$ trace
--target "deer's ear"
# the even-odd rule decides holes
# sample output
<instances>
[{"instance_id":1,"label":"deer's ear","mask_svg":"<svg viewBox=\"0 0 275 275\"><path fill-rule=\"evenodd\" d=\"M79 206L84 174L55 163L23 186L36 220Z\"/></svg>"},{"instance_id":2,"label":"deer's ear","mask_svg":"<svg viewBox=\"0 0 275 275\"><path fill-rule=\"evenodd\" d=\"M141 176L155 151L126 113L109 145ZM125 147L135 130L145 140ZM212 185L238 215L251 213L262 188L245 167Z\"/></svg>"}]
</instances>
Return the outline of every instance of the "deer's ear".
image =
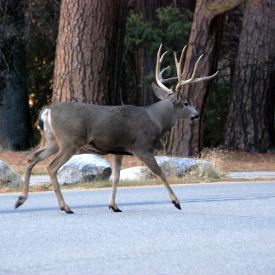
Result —
<instances>
[{"instance_id":1,"label":"deer's ear","mask_svg":"<svg viewBox=\"0 0 275 275\"><path fill-rule=\"evenodd\" d=\"M165 90L159 87L154 83L152 83L152 87L155 95L160 99L165 99L167 97L169 93Z\"/></svg>"}]
</instances>

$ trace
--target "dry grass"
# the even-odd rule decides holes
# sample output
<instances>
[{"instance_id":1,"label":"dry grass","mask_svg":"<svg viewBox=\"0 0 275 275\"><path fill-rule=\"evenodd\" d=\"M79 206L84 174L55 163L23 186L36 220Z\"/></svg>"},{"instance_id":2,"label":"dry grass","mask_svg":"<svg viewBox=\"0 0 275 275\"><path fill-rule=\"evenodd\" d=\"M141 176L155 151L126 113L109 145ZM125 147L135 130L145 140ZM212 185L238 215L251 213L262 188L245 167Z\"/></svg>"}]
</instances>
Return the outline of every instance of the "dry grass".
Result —
<instances>
[{"instance_id":1,"label":"dry grass","mask_svg":"<svg viewBox=\"0 0 275 275\"><path fill-rule=\"evenodd\" d=\"M204 165L199 165L198 168L200 175L206 177L206 179L211 180L221 179L225 174L225 172L221 164L224 157L224 156L220 150L214 149L212 150L204 150L202 153L202 159L203 159L210 162L210 164L208 167Z\"/></svg>"},{"instance_id":2,"label":"dry grass","mask_svg":"<svg viewBox=\"0 0 275 275\"><path fill-rule=\"evenodd\" d=\"M168 180L170 184L187 183L194 183L213 182L223 180L229 181L225 176L226 172L231 171L275 171L275 154L269 153L264 154L240 152L212 149L205 149L202 153L200 160L206 160L212 163L210 166L206 166L202 165L194 169L190 169L182 178L169 178ZM26 161L26 157L31 151L20 152L0 151L0 159L7 163L10 167L21 174L24 174L27 165ZM74 186L70 185L61 188L102 188L111 186L111 181L94 181L96 182L80 184ZM151 179L153 180L139 181L121 181L119 185L122 186L160 185L161 181L157 179ZM123 159L122 167L127 168L137 166L145 166L140 160L130 156L125 156ZM37 164L33 170L33 174L42 175L47 173L46 167L52 157ZM41 191L52 190L51 186L46 185L44 186L32 186L30 191L38 192ZM6 192L21 192L22 188L1 187L0 190L1 193ZM111 160L111 156L104 156L110 163Z\"/></svg>"},{"instance_id":3,"label":"dry grass","mask_svg":"<svg viewBox=\"0 0 275 275\"><path fill-rule=\"evenodd\" d=\"M221 167L223 171L275 171L275 153L253 153L234 151L211 149L205 149L202 153L202 158L213 162L217 165ZM10 167L21 174L24 174L27 165L26 160L26 156L32 151L16 152L4 151L0 151L0 159L7 163ZM124 156L122 164L122 168L127 168L137 166L144 166L144 164L139 160L131 156ZM46 166L50 161L54 157L52 157L39 163L35 166L33 170L33 174L47 174ZM106 155L108 156L103 156L106 160L111 161L111 155Z\"/></svg>"}]
</instances>

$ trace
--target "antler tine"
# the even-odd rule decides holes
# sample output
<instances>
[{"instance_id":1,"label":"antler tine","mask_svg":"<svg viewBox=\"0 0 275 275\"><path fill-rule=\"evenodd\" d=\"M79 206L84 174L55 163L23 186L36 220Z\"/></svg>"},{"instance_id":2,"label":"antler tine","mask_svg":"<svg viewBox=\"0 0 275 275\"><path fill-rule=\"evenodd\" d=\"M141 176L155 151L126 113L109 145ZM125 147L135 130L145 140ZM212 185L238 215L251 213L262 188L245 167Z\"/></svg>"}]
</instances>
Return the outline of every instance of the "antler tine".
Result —
<instances>
[{"instance_id":1,"label":"antler tine","mask_svg":"<svg viewBox=\"0 0 275 275\"><path fill-rule=\"evenodd\" d=\"M169 66L165 68L159 73L159 78L160 80L163 84L169 82L170 81L177 80L177 77L174 77L165 79L162 77L163 73L171 66Z\"/></svg>"},{"instance_id":2,"label":"antler tine","mask_svg":"<svg viewBox=\"0 0 275 275\"><path fill-rule=\"evenodd\" d=\"M185 50L187 46L185 46L182 50L180 57L179 63L177 59L176 53L174 53L174 56L176 68L177 73L178 83L176 89L177 91L179 83L181 83L181 78L184 73L184 72L181 73L182 66L182 62Z\"/></svg>"},{"instance_id":3,"label":"antler tine","mask_svg":"<svg viewBox=\"0 0 275 275\"><path fill-rule=\"evenodd\" d=\"M211 79L215 77L219 72L218 70L215 74L214 74L210 76L208 76L197 78L195 76L199 61L200 61L203 56L203 53L198 59L195 64L193 72L191 78L187 80L181 80L177 86L177 88L178 88L185 85L189 83L194 83L202 81Z\"/></svg>"},{"instance_id":4,"label":"antler tine","mask_svg":"<svg viewBox=\"0 0 275 275\"><path fill-rule=\"evenodd\" d=\"M164 69L160 72L160 67L164 57L167 52L167 51L163 53L161 57L160 56L161 51L162 47L162 44L161 44L158 51L157 55L156 68L156 75L155 75L158 86L166 91L170 93L171 91L170 89L166 87L163 83L165 83L169 81L173 80L176 78L163 79L162 75L169 67L169 66Z\"/></svg>"}]
</instances>

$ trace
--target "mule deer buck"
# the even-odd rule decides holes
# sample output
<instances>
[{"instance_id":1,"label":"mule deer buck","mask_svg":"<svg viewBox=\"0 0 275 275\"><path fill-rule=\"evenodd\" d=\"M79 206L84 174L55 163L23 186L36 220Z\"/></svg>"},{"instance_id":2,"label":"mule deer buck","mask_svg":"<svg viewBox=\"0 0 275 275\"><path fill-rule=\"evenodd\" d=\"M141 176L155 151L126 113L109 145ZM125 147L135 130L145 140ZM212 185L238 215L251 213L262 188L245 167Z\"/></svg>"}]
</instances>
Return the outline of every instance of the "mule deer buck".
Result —
<instances>
[{"instance_id":1,"label":"mule deer buck","mask_svg":"<svg viewBox=\"0 0 275 275\"><path fill-rule=\"evenodd\" d=\"M156 176L160 178L169 193L170 199L177 209L181 209L179 202L169 185L164 174L158 165L154 157L155 146L160 137L175 124L178 119L197 119L200 115L184 96L181 89L184 85L210 79L216 76L218 72L211 76L196 78L195 75L198 64L202 56L196 62L192 76L187 80L182 80L182 62L186 46L182 51L179 61L175 58L177 77L165 79L161 76L168 67L160 71L160 67L166 52L160 57L162 44L157 52L156 73L156 79L158 86L153 83L153 90L160 101L150 106L140 107L126 105L118 106L102 106L72 102L61 102L52 104L41 110L38 122L41 131L42 141L39 149L26 157L29 163L25 174L23 194L18 199L15 205L15 209L23 204L28 196L29 182L32 168L39 162L55 154L57 154L47 167L58 201L60 209L68 213L73 213L63 199L57 179L57 173L60 167L82 148L97 154L113 154L112 169L113 175L112 191L108 206L115 212L121 212L115 201L117 187L120 175L120 171L123 155L132 155L138 158L146 164ZM164 83L177 79L178 83L174 91L166 87Z\"/></svg>"}]
</instances>

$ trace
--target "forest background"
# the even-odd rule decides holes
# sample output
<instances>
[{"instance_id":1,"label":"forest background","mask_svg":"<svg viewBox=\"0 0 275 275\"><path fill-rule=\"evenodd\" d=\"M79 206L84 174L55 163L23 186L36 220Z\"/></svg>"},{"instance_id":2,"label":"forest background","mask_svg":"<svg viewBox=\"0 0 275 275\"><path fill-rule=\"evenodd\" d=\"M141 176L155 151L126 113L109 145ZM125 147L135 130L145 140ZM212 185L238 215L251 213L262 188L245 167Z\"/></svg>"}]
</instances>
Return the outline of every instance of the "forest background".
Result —
<instances>
[{"instance_id":1,"label":"forest background","mask_svg":"<svg viewBox=\"0 0 275 275\"><path fill-rule=\"evenodd\" d=\"M166 58L167 64L172 66L164 77L169 77L175 74L173 63L173 52L179 53L184 45L188 45L185 63L186 78L190 77L195 61L200 55L204 54L196 77L210 75L219 69L219 75L212 81L188 85L184 91L192 105L200 112L201 117L199 121L179 121L168 134L162 137L159 148L172 155L197 155L206 147L220 147L232 150L241 150L251 152L261 152L274 151L274 136L275 40L275 3L271 0L199 0L195 1L179 0L130 0L106 0L102 1L80 0L2 0L0 10L0 150L25 150L36 145L39 141L39 132L36 126L36 122L39 111L47 103L61 101L78 101L101 105L130 104L141 106L152 104L157 101L150 86L153 81L157 49L161 43L169 53Z\"/></svg>"}]
</instances>

